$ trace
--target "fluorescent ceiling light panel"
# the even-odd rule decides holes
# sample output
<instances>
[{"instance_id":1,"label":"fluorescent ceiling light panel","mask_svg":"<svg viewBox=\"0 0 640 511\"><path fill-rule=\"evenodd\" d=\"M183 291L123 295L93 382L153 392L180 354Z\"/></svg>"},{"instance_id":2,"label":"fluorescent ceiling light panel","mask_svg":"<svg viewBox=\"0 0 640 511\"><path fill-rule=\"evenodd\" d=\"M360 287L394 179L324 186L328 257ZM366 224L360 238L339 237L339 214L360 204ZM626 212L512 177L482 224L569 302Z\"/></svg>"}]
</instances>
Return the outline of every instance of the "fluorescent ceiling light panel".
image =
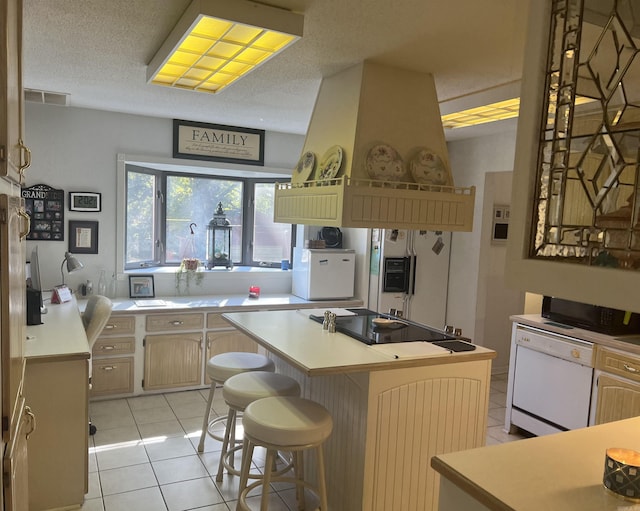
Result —
<instances>
[{"instance_id":1,"label":"fluorescent ceiling light panel","mask_svg":"<svg viewBox=\"0 0 640 511\"><path fill-rule=\"evenodd\" d=\"M517 117L519 113L520 97L493 103L441 116L444 129L453 129L473 126ZM589 98L577 96L575 100L575 105L581 105L595 101Z\"/></svg>"},{"instance_id":2,"label":"fluorescent ceiling light panel","mask_svg":"<svg viewBox=\"0 0 640 511\"><path fill-rule=\"evenodd\" d=\"M154 84L201 92L216 93L257 67L302 37L304 16L287 10L245 0L194 0L185 12L147 67L147 81Z\"/></svg>"},{"instance_id":3,"label":"fluorescent ceiling light panel","mask_svg":"<svg viewBox=\"0 0 640 511\"><path fill-rule=\"evenodd\" d=\"M490 104L453 113L442 116L442 121L444 129L452 129L472 126L517 117L519 112L520 98L514 98L508 100Z\"/></svg>"}]
</instances>

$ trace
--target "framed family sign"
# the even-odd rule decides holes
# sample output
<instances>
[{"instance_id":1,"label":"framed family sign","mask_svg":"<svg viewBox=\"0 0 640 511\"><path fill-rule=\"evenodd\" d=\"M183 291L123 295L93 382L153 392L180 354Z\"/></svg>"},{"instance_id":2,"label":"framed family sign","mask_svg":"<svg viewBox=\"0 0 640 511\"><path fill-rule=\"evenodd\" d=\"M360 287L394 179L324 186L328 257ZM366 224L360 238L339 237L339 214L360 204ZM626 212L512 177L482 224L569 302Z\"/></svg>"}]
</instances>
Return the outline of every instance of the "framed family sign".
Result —
<instances>
[{"instance_id":1,"label":"framed family sign","mask_svg":"<svg viewBox=\"0 0 640 511\"><path fill-rule=\"evenodd\" d=\"M255 165L264 165L265 130L205 123L199 122L173 119L173 157Z\"/></svg>"},{"instance_id":2,"label":"framed family sign","mask_svg":"<svg viewBox=\"0 0 640 511\"><path fill-rule=\"evenodd\" d=\"M22 189L21 194L25 201L25 209L30 218L31 224L31 229L27 236L27 240L60 241L64 241L64 201L65 195L64 190L56 189L44 184L39 184L31 187Z\"/></svg>"}]
</instances>

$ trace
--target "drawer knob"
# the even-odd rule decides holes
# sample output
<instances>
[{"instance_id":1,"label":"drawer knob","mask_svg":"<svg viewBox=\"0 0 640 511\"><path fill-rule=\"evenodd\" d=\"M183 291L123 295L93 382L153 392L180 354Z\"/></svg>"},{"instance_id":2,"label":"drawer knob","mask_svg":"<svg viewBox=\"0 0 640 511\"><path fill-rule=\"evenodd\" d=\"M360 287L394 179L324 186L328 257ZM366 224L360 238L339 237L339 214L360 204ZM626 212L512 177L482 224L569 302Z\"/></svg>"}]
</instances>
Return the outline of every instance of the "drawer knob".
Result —
<instances>
[{"instance_id":1,"label":"drawer knob","mask_svg":"<svg viewBox=\"0 0 640 511\"><path fill-rule=\"evenodd\" d=\"M109 324L105 325L104 329L108 330L115 329L116 327L116 325L112 324Z\"/></svg>"},{"instance_id":2,"label":"drawer knob","mask_svg":"<svg viewBox=\"0 0 640 511\"><path fill-rule=\"evenodd\" d=\"M640 370L636 368L625 363L623 363L623 368L628 372L632 373L636 373L640 372Z\"/></svg>"},{"instance_id":3,"label":"drawer knob","mask_svg":"<svg viewBox=\"0 0 640 511\"><path fill-rule=\"evenodd\" d=\"M111 371L117 368L115 367L117 366L103 366L101 369L104 371Z\"/></svg>"},{"instance_id":4,"label":"drawer knob","mask_svg":"<svg viewBox=\"0 0 640 511\"><path fill-rule=\"evenodd\" d=\"M572 348L571 355L572 357L578 359L580 358L580 352L579 350L574 348L573 350Z\"/></svg>"},{"instance_id":5,"label":"drawer knob","mask_svg":"<svg viewBox=\"0 0 640 511\"><path fill-rule=\"evenodd\" d=\"M111 345L106 345L101 347L101 350L105 351L114 350L115 348L115 346Z\"/></svg>"},{"instance_id":6,"label":"drawer knob","mask_svg":"<svg viewBox=\"0 0 640 511\"><path fill-rule=\"evenodd\" d=\"M184 322L180 320L175 320L170 322L170 324L174 326L179 326L184 324Z\"/></svg>"}]
</instances>

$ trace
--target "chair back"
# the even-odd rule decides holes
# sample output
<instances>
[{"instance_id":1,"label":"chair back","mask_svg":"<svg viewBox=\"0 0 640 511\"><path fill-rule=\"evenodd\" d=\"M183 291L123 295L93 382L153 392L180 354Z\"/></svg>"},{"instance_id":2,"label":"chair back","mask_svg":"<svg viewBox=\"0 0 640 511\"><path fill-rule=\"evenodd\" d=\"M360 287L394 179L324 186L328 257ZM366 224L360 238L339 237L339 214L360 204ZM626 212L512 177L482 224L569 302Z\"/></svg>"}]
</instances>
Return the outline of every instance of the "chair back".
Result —
<instances>
[{"instance_id":1,"label":"chair back","mask_svg":"<svg viewBox=\"0 0 640 511\"><path fill-rule=\"evenodd\" d=\"M95 342L101 333L104 327L108 321L112 310L112 302L107 297L99 295L92 295L89 299L82 318L89 345L91 351Z\"/></svg>"}]
</instances>

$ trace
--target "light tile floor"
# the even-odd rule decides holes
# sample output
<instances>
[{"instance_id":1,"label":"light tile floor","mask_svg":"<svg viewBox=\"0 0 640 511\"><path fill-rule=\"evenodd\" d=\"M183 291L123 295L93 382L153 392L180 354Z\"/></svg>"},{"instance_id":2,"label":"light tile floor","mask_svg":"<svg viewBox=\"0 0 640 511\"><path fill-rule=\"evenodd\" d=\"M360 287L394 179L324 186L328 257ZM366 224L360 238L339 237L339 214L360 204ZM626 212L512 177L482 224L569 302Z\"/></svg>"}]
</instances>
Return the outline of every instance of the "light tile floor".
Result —
<instances>
[{"instance_id":1,"label":"light tile floor","mask_svg":"<svg viewBox=\"0 0 640 511\"><path fill-rule=\"evenodd\" d=\"M215 474L218 466L220 443L208 437L203 454L198 454L197 449L208 393L208 389L103 401L90 402L91 417L98 430L90 439L89 456L89 492L82 507L82 511L234 511L239 477L226 474L222 483L215 483ZM520 439L522 435L508 435L502 430L504 425L507 378L506 374L492 377L487 438L487 446ZM296 509L295 492L290 485L278 484L270 494L270 511L292 511ZM220 392L216 392L213 408L218 413L227 413ZM259 494L248 499L252 509L259 509Z\"/></svg>"}]
</instances>

